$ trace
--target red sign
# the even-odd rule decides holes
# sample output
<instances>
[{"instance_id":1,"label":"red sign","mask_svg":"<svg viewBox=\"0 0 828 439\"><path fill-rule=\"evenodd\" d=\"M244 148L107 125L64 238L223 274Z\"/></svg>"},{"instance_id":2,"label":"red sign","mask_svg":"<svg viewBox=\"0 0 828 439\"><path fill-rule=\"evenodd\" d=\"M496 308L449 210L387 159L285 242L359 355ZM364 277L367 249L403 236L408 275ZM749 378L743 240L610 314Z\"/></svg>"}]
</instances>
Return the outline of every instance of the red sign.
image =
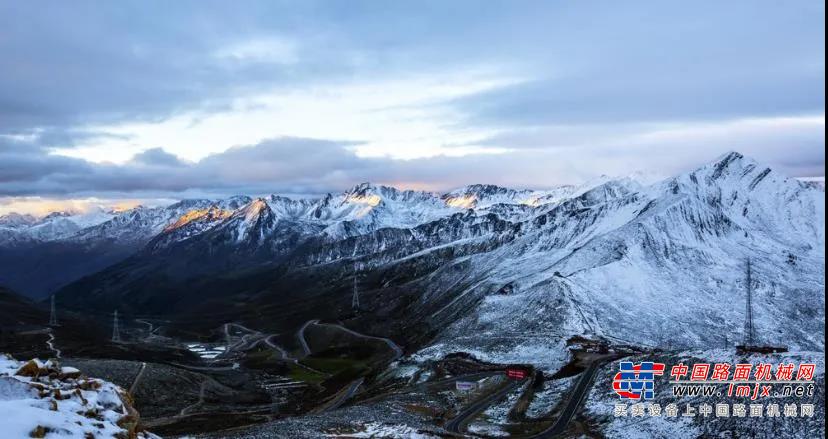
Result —
<instances>
[{"instance_id":1,"label":"red sign","mask_svg":"<svg viewBox=\"0 0 828 439\"><path fill-rule=\"evenodd\" d=\"M523 369L511 368L507 368L506 373L507 377L513 379L525 379L527 375L527 372Z\"/></svg>"}]
</instances>

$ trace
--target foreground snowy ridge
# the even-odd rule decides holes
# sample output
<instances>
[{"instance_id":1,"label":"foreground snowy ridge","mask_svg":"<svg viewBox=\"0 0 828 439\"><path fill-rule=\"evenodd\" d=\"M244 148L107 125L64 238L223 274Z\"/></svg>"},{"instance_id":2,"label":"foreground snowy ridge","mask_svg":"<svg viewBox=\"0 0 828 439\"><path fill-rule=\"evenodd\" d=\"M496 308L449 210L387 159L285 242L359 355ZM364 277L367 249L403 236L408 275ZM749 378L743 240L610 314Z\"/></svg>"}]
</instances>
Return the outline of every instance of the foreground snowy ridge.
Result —
<instances>
[{"instance_id":1,"label":"foreground snowy ridge","mask_svg":"<svg viewBox=\"0 0 828 439\"><path fill-rule=\"evenodd\" d=\"M129 397L124 390L113 384L102 380L85 377L76 368L62 367L54 360L44 362L34 359L24 363L0 353L0 431L5 438L50 437L105 438L130 438L153 439L159 437L152 434L138 431L139 415L132 406Z\"/></svg>"},{"instance_id":2,"label":"foreground snowy ridge","mask_svg":"<svg viewBox=\"0 0 828 439\"><path fill-rule=\"evenodd\" d=\"M761 342L785 346L792 350L824 350L824 189L784 176L734 152L696 170L644 187L630 190L611 182L547 208L523 229L522 235L493 251L470 256L470 271L461 279L447 271L444 280L468 285L456 303L467 303L467 313L447 327L433 345L418 354L425 359L463 350L491 362L514 363L531 362L553 371L567 361L563 341L574 335L601 337L635 345L668 348L732 346L740 342L744 320L745 262L749 259L753 262L754 319Z\"/></svg>"}]
</instances>

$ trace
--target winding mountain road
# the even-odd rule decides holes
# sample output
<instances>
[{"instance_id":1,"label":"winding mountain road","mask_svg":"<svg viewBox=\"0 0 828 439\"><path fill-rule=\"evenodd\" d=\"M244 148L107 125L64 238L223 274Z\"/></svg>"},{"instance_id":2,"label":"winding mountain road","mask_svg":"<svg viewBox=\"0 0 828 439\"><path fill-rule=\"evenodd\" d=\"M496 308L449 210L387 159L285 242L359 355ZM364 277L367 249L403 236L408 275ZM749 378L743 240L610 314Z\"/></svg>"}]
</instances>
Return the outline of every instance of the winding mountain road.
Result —
<instances>
[{"instance_id":1,"label":"winding mountain road","mask_svg":"<svg viewBox=\"0 0 828 439\"><path fill-rule=\"evenodd\" d=\"M188 415L193 408L199 407L204 404L205 398L205 394L207 382L206 380L201 382L199 393L199 397L196 403L190 405L185 407L179 412L178 416L181 417Z\"/></svg>"},{"instance_id":2,"label":"winding mountain road","mask_svg":"<svg viewBox=\"0 0 828 439\"><path fill-rule=\"evenodd\" d=\"M318 318L313 320L310 320L304 323L297 332L297 337L303 350L304 356L307 356L311 354L311 350L305 338L304 332L309 325L318 323L319 322Z\"/></svg>"},{"instance_id":3,"label":"winding mountain road","mask_svg":"<svg viewBox=\"0 0 828 439\"><path fill-rule=\"evenodd\" d=\"M55 338L53 330L49 329L49 337L46 342L48 348L54 352L57 359L61 358L62 354L61 350L55 347L54 344Z\"/></svg>"},{"instance_id":4,"label":"winding mountain road","mask_svg":"<svg viewBox=\"0 0 828 439\"><path fill-rule=\"evenodd\" d=\"M134 395L135 390L137 386L145 371L147 364L146 362L142 362L140 368L129 389L128 392L130 395Z\"/></svg>"},{"instance_id":5,"label":"winding mountain road","mask_svg":"<svg viewBox=\"0 0 828 439\"><path fill-rule=\"evenodd\" d=\"M565 432L572 418L576 412L587 393L599 367L603 363L599 361L593 361L590 365L583 373L575 388L569 396L568 400L560 415L556 421L551 427L536 435L531 437L531 439L549 439L559 437Z\"/></svg>"},{"instance_id":6,"label":"winding mountain road","mask_svg":"<svg viewBox=\"0 0 828 439\"><path fill-rule=\"evenodd\" d=\"M330 401L326 403L317 410L318 413L330 412L340 407L355 394L358 389L364 382L364 378L360 378L353 381L345 388L336 394Z\"/></svg>"},{"instance_id":7,"label":"winding mountain road","mask_svg":"<svg viewBox=\"0 0 828 439\"><path fill-rule=\"evenodd\" d=\"M317 319L314 324L321 326L326 326L335 327L340 329L349 334L353 335L357 337L376 340L380 341L384 343L394 352L393 362L403 356L404 352L398 345L388 338L367 335L360 333L338 324L320 324Z\"/></svg>"},{"instance_id":8,"label":"winding mountain road","mask_svg":"<svg viewBox=\"0 0 828 439\"><path fill-rule=\"evenodd\" d=\"M499 400L525 383L525 380L510 380L504 387L497 391L481 398L475 401L463 410L446 424L444 428L451 433L459 434L463 434L467 424L474 418L494 403Z\"/></svg>"},{"instance_id":9,"label":"winding mountain road","mask_svg":"<svg viewBox=\"0 0 828 439\"><path fill-rule=\"evenodd\" d=\"M287 352L282 348L271 340L276 335L270 335L261 340L262 341L271 348L277 350L280 354L282 360L291 360L295 362L296 360L289 356Z\"/></svg>"},{"instance_id":10,"label":"winding mountain road","mask_svg":"<svg viewBox=\"0 0 828 439\"><path fill-rule=\"evenodd\" d=\"M373 336L360 333L338 324L326 323L319 323L320 319L313 319L304 323L297 332L297 337L303 350L305 356L309 356L312 352L305 337L305 330L311 325L334 327L339 329L351 335L362 338L377 340L386 344L394 353L392 361L396 360L403 356L404 352L400 346L388 338Z\"/></svg>"},{"instance_id":11,"label":"winding mountain road","mask_svg":"<svg viewBox=\"0 0 828 439\"><path fill-rule=\"evenodd\" d=\"M242 336L240 340L228 347L222 355L225 356L236 351L248 351L263 343L269 348L277 351L283 361L289 361L295 365L311 372L326 376L330 375L309 367L299 362L297 358L291 357L286 350L274 342L273 338L278 336L278 334L266 334L256 330L251 329L238 323L226 323L224 326L224 332L226 337L230 338L229 328L234 327L247 333ZM304 329L309 325L319 320L312 320L304 324L296 334L299 339L305 352L310 352L309 347L304 339ZM229 370L229 368L212 368L208 370Z\"/></svg>"},{"instance_id":12,"label":"winding mountain road","mask_svg":"<svg viewBox=\"0 0 828 439\"><path fill-rule=\"evenodd\" d=\"M549 439L561 437L566 430L588 392L595 377L598 369L605 360L597 360L592 362L582 374L576 385L571 391L559 416L549 428L529 438L532 439ZM489 395L475 401L447 423L444 428L449 432L462 435L468 423L490 406L525 382L525 380L514 380L503 388ZM448 381L453 379L449 378L442 381Z\"/></svg>"}]
</instances>

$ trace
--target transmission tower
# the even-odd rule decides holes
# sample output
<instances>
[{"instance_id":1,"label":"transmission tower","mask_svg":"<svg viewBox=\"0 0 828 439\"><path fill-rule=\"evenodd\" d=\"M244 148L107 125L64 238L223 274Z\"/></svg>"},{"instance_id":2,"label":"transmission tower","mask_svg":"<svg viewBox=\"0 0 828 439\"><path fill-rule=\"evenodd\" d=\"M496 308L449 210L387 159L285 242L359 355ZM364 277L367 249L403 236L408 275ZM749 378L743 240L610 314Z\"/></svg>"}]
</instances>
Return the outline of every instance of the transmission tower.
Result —
<instances>
[{"instance_id":1,"label":"transmission tower","mask_svg":"<svg viewBox=\"0 0 828 439\"><path fill-rule=\"evenodd\" d=\"M755 342L755 332L752 311L752 272L751 261L748 259L746 266L746 309L744 343L745 346L753 346Z\"/></svg>"},{"instance_id":2,"label":"transmission tower","mask_svg":"<svg viewBox=\"0 0 828 439\"><path fill-rule=\"evenodd\" d=\"M115 342L120 342L121 340L119 331L118 312L117 310L114 311L113 320L113 326L112 341Z\"/></svg>"},{"instance_id":3,"label":"transmission tower","mask_svg":"<svg viewBox=\"0 0 828 439\"><path fill-rule=\"evenodd\" d=\"M56 312L56 310L55 295L51 295L51 311L50 315L49 326L58 326L58 322Z\"/></svg>"},{"instance_id":4,"label":"transmission tower","mask_svg":"<svg viewBox=\"0 0 828 439\"><path fill-rule=\"evenodd\" d=\"M359 297L358 282L358 276L357 267L355 264L354 269L353 291L352 302L352 309L356 312L358 312L360 307Z\"/></svg>"}]
</instances>

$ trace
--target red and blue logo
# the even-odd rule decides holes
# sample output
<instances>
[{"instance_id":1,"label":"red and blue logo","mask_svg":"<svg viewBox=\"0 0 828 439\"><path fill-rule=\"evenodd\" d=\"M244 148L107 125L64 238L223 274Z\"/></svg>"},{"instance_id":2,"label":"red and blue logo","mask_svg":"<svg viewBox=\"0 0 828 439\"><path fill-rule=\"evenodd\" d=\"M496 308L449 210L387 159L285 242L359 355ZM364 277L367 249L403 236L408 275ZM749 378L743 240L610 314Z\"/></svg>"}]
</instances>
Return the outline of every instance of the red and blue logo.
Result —
<instances>
[{"instance_id":1,"label":"red and blue logo","mask_svg":"<svg viewBox=\"0 0 828 439\"><path fill-rule=\"evenodd\" d=\"M647 399L653 399L654 395L654 377L663 375L665 367L664 363L642 362L636 365L632 362L620 362L620 372L616 373L612 382L613 390L618 394L621 399L630 399L634 400Z\"/></svg>"}]
</instances>

